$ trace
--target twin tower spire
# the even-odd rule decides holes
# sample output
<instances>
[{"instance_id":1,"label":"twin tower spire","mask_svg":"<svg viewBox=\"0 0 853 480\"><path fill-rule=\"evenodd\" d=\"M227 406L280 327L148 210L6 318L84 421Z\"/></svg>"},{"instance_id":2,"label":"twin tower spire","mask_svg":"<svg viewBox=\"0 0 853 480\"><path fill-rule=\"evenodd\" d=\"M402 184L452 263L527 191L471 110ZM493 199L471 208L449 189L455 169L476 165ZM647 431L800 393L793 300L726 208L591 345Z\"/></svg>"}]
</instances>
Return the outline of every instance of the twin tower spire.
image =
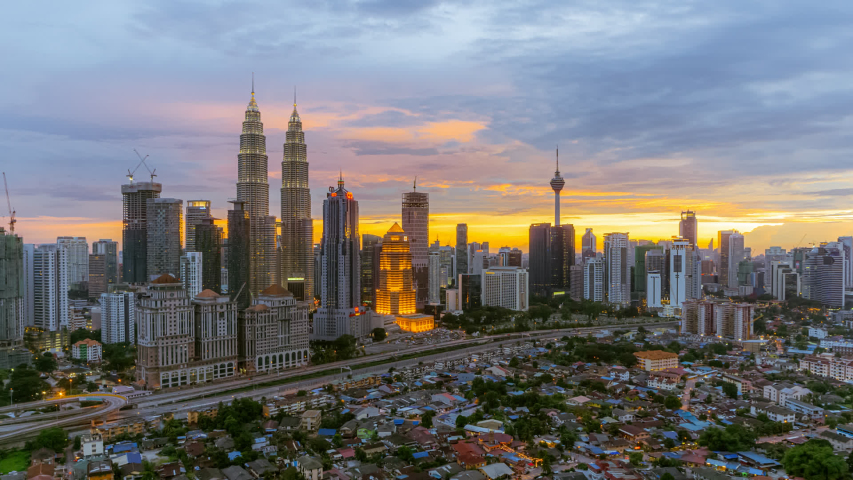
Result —
<instances>
[{"instance_id":1,"label":"twin tower spire","mask_svg":"<svg viewBox=\"0 0 853 480\"><path fill-rule=\"evenodd\" d=\"M308 175L307 146L305 142L301 119L297 111L296 91L294 87L294 108L289 120L283 147L281 197L281 215L279 223L269 212L268 158L266 154L266 143L260 111L255 96L255 85L253 72L251 98L246 111L238 158L237 198L244 202L250 218L250 232L252 244L250 260L249 290L255 295L272 285L279 285L289 290L299 300L313 300L313 232ZM277 241L276 225L280 225L280 241Z\"/></svg>"}]
</instances>

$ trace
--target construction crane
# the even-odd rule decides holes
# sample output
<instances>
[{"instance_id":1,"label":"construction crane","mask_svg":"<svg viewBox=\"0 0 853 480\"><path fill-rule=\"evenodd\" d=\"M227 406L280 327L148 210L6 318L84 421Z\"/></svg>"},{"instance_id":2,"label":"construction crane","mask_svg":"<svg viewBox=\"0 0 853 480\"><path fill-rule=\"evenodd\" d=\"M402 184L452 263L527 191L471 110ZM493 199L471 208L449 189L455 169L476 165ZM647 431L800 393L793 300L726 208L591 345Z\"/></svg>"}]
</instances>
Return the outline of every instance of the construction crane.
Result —
<instances>
[{"instance_id":1,"label":"construction crane","mask_svg":"<svg viewBox=\"0 0 853 480\"><path fill-rule=\"evenodd\" d=\"M794 247L794 249L798 248L804 239L806 238L807 234L807 233L803 235L803 236L800 240Z\"/></svg>"},{"instance_id":2,"label":"construction crane","mask_svg":"<svg viewBox=\"0 0 853 480\"><path fill-rule=\"evenodd\" d=\"M140 166L144 165L148 171L150 175L153 184L154 179L157 175L156 174L156 168L152 171L145 162L149 155L142 157L136 149L132 149L137 155L140 160L139 164L137 164L136 168L132 171L128 169L128 177L131 184L133 181L134 175Z\"/></svg>"},{"instance_id":3,"label":"construction crane","mask_svg":"<svg viewBox=\"0 0 853 480\"><path fill-rule=\"evenodd\" d=\"M3 172L4 186L7 200L7 204L10 217L10 221L9 223L10 229L10 233L14 233L14 227L17 220L16 220L15 216L16 212L12 209L9 192L8 186L6 178L5 172Z\"/></svg>"}]
</instances>

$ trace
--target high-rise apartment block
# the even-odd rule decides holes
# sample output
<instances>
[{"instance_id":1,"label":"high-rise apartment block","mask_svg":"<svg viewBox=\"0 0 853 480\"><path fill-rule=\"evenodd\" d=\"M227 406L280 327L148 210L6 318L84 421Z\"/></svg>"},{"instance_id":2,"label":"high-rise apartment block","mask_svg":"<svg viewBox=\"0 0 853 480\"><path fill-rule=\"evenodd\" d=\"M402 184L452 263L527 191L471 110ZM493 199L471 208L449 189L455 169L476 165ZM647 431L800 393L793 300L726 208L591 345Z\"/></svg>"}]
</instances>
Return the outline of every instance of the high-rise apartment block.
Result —
<instances>
[{"instance_id":1,"label":"high-rise apartment block","mask_svg":"<svg viewBox=\"0 0 853 480\"><path fill-rule=\"evenodd\" d=\"M213 220L211 208L211 202L208 200L187 200L185 223L186 227L185 230L186 239L185 246L185 252L196 252L196 227L205 220Z\"/></svg>"},{"instance_id":2,"label":"high-rise apartment block","mask_svg":"<svg viewBox=\"0 0 853 480\"><path fill-rule=\"evenodd\" d=\"M227 252L228 288L230 300L237 302L238 308L242 310L249 306L251 296L250 291L251 245L251 233L249 212L245 208L245 202L241 200L232 200L233 208L228 211L228 235Z\"/></svg>"},{"instance_id":3,"label":"high-rise apartment block","mask_svg":"<svg viewBox=\"0 0 853 480\"><path fill-rule=\"evenodd\" d=\"M718 232L717 244L719 249L718 274L718 283L727 288L730 284L729 276L730 268L730 237L737 232L730 230Z\"/></svg>"},{"instance_id":4,"label":"high-rise apartment block","mask_svg":"<svg viewBox=\"0 0 853 480\"><path fill-rule=\"evenodd\" d=\"M429 296L428 301L429 305L441 305L440 294L442 286L442 279L443 279L446 287L446 270L442 271L441 258L441 251L431 251L429 254L428 268L429 278Z\"/></svg>"},{"instance_id":5,"label":"high-rise apartment block","mask_svg":"<svg viewBox=\"0 0 853 480\"><path fill-rule=\"evenodd\" d=\"M92 243L92 252L90 256L90 278L89 295L96 298L102 293L109 291L109 288L119 283L118 247L117 242L107 239L102 239ZM98 280L93 279L92 264L92 256L96 256L95 261L98 272ZM96 283L100 284L96 288L92 285Z\"/></svg>"},{"instance_id":6,"label":"high-rise apartment block","mask_svg":"<svg viewBox=\"0 0 853 480\"><path fill-rule=\"evenodd\" d=\"M101 294L100 298L101 310L101 335L102 343L106 344L125 343L136 343L136 294L132 291L114 291Z\"/></svg>"},{"instance_id":7,"label":"high-rise apartment block","mask_svg":"<svg viewBox=\"0 0 853 480\"><path fill-rule=\"evenodd\" d=\"M307 151L301 119L294 98L294 107L290 117L283 147L281 200L281 242L282 246L281 265L281 274L282 284L293 293L296 299L313 303L315 292L314 284L318 280L314 277L313 260L313 224L311 216L311 202L309 184L309 163L307 159Z\"/></svg>"},{"instance_id":8,"label":"high-rise apartment block","mask_svg":"<svg viewBox=\"0 0 853 480\"><path fill-rule=\"evenodd\" d=\"M360 278L360 250L358 202L354 198L353 194L344 188L342 175L338 182L337 188L330 187L323 205L324 225L321 247L321 253L320 306L314 317L313 336L319 340L333 340L345 334L353 334L352 324L362 319L355 318L364 312L359 306L361 297Z\"/></svg>"},{"instance_id":9,"label":"high-rise apartment block","mask_svg":"<svg viewBox=\"0 0 853 480\"><path fill-rule=\"evenodd\" d=\"M415 184L412 192L403 193L402 202L402 228L409 239L415 288L417 293L416 298L417 308L421 308L428 302L429 288L428 256L429 252L429 193L417 192Z\"/></svg>"},{"instance_id":10,"label":"high-rise apartment block","mask_svg":"<svg viewBox=\"0 0 853 480\"><path fill-rule=\"evenodd\" d=\"M738 284L737 273L740 262L745 259L744 238L741 234L735 231L728 236L728 255L727 260L728 264L727 285L730 288L737 288Z\"/></svg>"},{"instance_id":11,"label":"high-rise apartment block","mask_svg":"<svg viewBox=\"0 0 853 480\"><path fill-rule=\"evenodd\" d=\"M202 292L203 272L203 255L198 252L188 252L180 258L180 279L188 295L193 299Z\"/></svg>"},{"instance_id":12,"label":"high-rise apartment block","mask_svg":"<svg viewBox=\"0 0 853 480\"><path fill-rule=\"evenodd\" d=\"M21 237L7 231L0 226L0 368L5 369L13 368L21 364L30 364L32 356L29 351L23 347L25 278L24 267L24 247Z\"/></svg>"},{"instance_id":13,"label":"high-rise apartment block","mask_svg":"<svg viewBox=\"0 0 853 480\"><path fill-rule=\"evenodd\" d=\"M662 281L660 272L656 271L647 272L645 284L646 284L645 297L647 308L660 308L663 306L661 301L662 299Z\"/></svg>"},{"instance_id":14,"label":"high-rise apartment block","mask_svg":"<svg viewBox=\"0 0 853 480\"><path fill-rule=\"evenodd\" d=\"M275 217L269 216L268 158L266 151L266 140L261 119L261 114L254 96L254 88L245 114L240 137L240 147L238 159L237 199L243 202L250 221L250 260L248 293L256 295L262 290L273 284L280 275L276 271L276 236ZM237 288L229 282L231 289Z\"/></svg>"},{"instance_id":15,"label":"high-rise apartment block","mask_svg":"<svg viewBox=\"0 0 853 480\"><path fill-rule=\"evenodd\" d=\"M755 310L755 306L751 304L691 299L682 304L682 333L714 336L741 341L751 339L753 335L753 325Z\"/></svg>"},{"instance_id":16,"label":"high-rise apartment block","mask_svg":"<svg viewBox=\"0 0 853 480\"><path fill-rule=\"evenodd\" d=\"M589 300L602 303L605 299L605 262L603 258L592 257L586 260L584 264L584 291L583 298Z\"/></svg>"},{"instance_id":17,"label":"high-rise apartment block","mask_svg":"<svg viewBox=\"0 0 853 480\"><path fill-rule=\"evenodd\" d=\"M416 309L416 290L414 285L413 274L412 256L408 234L395 222L382 239L382 249L379 259L380 266L377 290L377 301L375 309L378 313L385 315L405 315L415 313Z\"/></svg>"},{"instance_id":18,"label":"high-rise apartment block","mask_svg":"<svg viewBox=\"0 0 853 480\"><path fill-rule=\"evenodd\" d=\"M626 305L630 303L630 280L629 276L630 272L628 261L628 252L629 238L628 233L607 233L604 238L604 243L605 267L604 271L605 277L605 294L607 302L616 305Z\"/></svg>"},{"instance_id":19,"label":"high-rise apartment block","mask_svg":"<svg viewBox=\"0 0 853 480\"><path fill-rule=\"evenodd\" d=\"M202 262L202 290L211 290L217 293L222 293L222 246L223 242L222 237L222 228L215 225L213 218L200 219L200 222L194 226L195 232L195 241L194 245L195 251L201 254Z\"/></svg>"},{"instance_id":20,"label":"high-rise apartment block","mask_svg":"<svg viewBox=\"0 0 853 480\"><path fill-rule=\"evenodd\" d=\"M67 249L57 244L32 245L27 243L24 247L24 264L25 292L24 303L25 325L39 328L45 331L54 332L69 325L69 310L68 293L70 286L68 280L67 257Z\"/></svg>"},{"instance_id":21,"label":"high-rise apartment block","mask_svg":"<svg viewBox=\"0 0 853 480\"><path fill-rule=\"evenodd\" d=\"M529 296L528 273L525 269L514 267L493 267L482 272L481 293L482 297L481 304L485 306L496 306L518 311L527 311L529 307Z\"/></svg>"},{"instance_id":22,"label":"high-rise apartment block","mask_svg":"<svg viewBox=\"0 0 853 480\"><path fill-rule=\"evenodd\" d=\"M586 228L584 235L582 237L582 258L584 261L588 258L593 258L596 256L597 248L596 244L597 240L596 236L593 232L592 228Z\"/></svg>"},{"instance_id":23,"label":"high-rise apartment block","mask_svg":"<svg viewBox=\"0 0 853 480\"><path fill-rule=\"evenodd\" d=\"M130 183L121 187L123 199L122 265L122 278L125 283L148 283L147 267L148 237L147 199L159 198L162 191L162 184L152 182L143 182L133 183L132 178Z\"/></svg>"},{"instance_id":24,"label":"high-rise apartment block","mask_svg":"<svg viewBox=\"0 0 853 480\"><path fill-rule=\"evenodd\" d=\"M77 237L63 236L57 238L57 245L60 245L67 250L67 254L68 260L67 264L69 288L74 289L85 290L84 287L89 280L88 265L88 260L89 250L87 241L85 237Z\"/></svg>"},{"instance_id":25,"label":"high-rise apartment block","mask_svg":"<svg viewBox=\"0 0 853 480\"><path fill-rule=\"evenodd\" d=\"M183 224L182 220L183 210L183 204L182 200L171 198L152 198L147 201L148 210L147 215L148 222L147 231L148 236L147 265L147 274L152 277L168 274L175 276L179 274L180 258L182 253L181 244Z\"/></svg>"},{"instance_id":26,"label":"high-rise apartment block","mask_svg":"<svg viewBox=\"0 0 853 480\"><path fill-rule=\"evenodd\" d=\"M576 301L579 301L584 298L584 265L574 265L570 267L570 290L569 294L572 299Z\"/></svg>"},{"instance_id":27,"label":"high-rise apartment block","mask_svg":"<svg viewBox=\"0 0 853 480\"><path fill-rule=\"evenodd\" d=\"M90 254L88 257L89 266L88 267L89 274L88 291L90 297L98 298L103 293L107 292L106 275L107 268L106 265L106 259L104 255Z\"/></svg>"}]
</instances>

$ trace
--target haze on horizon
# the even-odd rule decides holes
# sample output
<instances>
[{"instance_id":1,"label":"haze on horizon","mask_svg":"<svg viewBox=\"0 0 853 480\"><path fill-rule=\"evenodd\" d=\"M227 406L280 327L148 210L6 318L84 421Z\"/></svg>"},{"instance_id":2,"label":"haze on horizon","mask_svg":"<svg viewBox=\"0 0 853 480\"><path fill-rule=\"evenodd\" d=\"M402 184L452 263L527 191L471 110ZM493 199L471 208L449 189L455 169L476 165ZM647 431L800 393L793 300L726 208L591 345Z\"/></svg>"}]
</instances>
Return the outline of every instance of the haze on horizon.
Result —
<instances>
[{"instance_id":1,"label":"haze on horizon","mask_svg":"<svg viewBox=\"0 0 853 480\"><path fill-rule=\"evenodd\" d=\"M226 199L234 197L240 126L249 96L252 71L267 138L271 189L270 213L279 216L280 161L294 85L306 134L316 238L321 235L322 200L342 169L347 186L360 202L361 233L383 234L400 216L401 193L410 190L414 177L431 198L431 237L453 244L456 223L469 223L469 240L526 248L529 224L553 221L553 194L548 183L554 172L554 147L560 145L563 223L573 223L579 236L591 226L601 240L607 231L630 232L632 238L657 239L677 235L680 210L697 210L701 247L721 229L747 230L746 243L756 254L772 244L787 248L853 234L853 166L851 61L849 53L853 4L843 1L766 3L657 1L639 2L518 2L403 0L328 1L324 2L204 2L173 1L10 4L0 24L0 49L6 65L0 72L0 143L18 228L26 243L50 243L60 234L121 240L121 185L138 160L132 148L148 155L166 197L212 200L216 217L225 219Z\"/></svg>"}]
</instances>

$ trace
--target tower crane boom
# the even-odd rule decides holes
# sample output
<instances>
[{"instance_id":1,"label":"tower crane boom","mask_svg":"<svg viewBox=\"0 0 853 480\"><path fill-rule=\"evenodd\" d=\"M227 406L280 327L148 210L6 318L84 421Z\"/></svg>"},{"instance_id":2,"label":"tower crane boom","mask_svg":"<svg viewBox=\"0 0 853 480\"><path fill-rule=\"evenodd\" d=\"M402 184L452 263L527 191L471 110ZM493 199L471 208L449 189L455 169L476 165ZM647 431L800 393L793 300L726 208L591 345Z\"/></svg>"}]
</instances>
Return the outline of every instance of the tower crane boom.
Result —
<instances>
[{"instance_id":1,"label":"tower crane boom","mask_svg":"<svg viewBox=\"0 0 853 480\"><path fill-rule=\"evenodd\" d=\"M15 219L16 212L12 209L9 192L8 185L5 172L3 174L4 186L7 200L7 204L10 217L9 225L10 227L10 233L14 233L14 227L17 220Z\"/></svg>"}]
</instances>

